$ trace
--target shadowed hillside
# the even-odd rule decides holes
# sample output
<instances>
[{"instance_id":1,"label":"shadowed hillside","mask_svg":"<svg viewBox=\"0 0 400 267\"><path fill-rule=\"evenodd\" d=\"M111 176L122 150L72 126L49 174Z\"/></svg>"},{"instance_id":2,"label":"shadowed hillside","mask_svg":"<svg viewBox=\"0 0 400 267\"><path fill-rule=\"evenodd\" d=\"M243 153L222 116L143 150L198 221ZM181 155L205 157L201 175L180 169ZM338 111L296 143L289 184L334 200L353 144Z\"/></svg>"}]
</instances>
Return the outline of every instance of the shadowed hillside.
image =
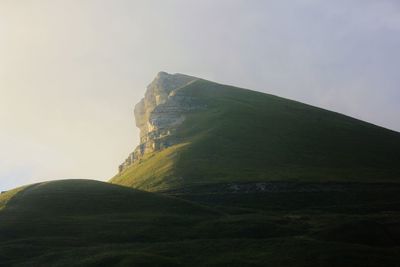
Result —
<instances>
[{"instance_id":1,"label":"shadowed hillside","mask_svg":"<svg viewBox=\"0 0 400 267\"><path fill-rule=\"evenodd\" d=\"M265 266L266 261L273 266L297 267L302 266L339 267L398 266L400 251L400 186L392 184L331 184L328 188L325 184L307 183L292 184L282 183L265 184L275 190L248 192L249 184L240 184L239 189L226 188L225 185L196 187L184 192L177 191L168 195L140 191L90 180L63 180L32 185L0 195L0 202L3 208L0 212L0 266L178 266Z\"/></svg>"},{"instance_id":2,"label":"shadowed hillside","mask_svg":"<svg viewBox=\"0 0 400 267\"><path fill-rule=\"evenodd\" d=\"M91 180L60 180L29 185L15 189L0 195L0 208L5 212L11 212L16 214L31 213L47 215L47 214L58 215L56 214L69 215L82 215L118 213L130 213L147 214L164 213L169 214L180 213L185 210L198 211L202 214L211 212L199 206L194 208L193 204L173 198L141 191L107 183Z\"/></svg>"}]
</instances>

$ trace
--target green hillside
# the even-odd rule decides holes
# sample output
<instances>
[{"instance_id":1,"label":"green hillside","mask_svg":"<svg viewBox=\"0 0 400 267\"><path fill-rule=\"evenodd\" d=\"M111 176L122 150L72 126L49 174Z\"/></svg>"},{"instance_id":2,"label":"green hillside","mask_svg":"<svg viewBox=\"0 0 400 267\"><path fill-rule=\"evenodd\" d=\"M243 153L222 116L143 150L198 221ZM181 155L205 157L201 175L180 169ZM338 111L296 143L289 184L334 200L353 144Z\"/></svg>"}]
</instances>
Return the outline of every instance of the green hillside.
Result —
<instances>
[{"instance_id":1,"label":"green hillside","mask_svg":"<svg viewBox=\"0 0 400 267\"><path fill-rule=\"evenodd\" d=\"M184 211L194 214L199 213L201 216L211 211L200 206L173 198L111 184L92 180L77 180L61 180L39 183L21 187L7 192L0 195L0 209L7 213L19 214L34 213L38 216L42 215L52 214L52 216L59 214L66 215L91 215L115 213L160 214L171 214L180 213Z\"/></svg>"},{"instance_id":2,"label":"green hillside","mask_svg":"<svg viewBox=\"0 0 400 267\"><path fill-rule=\"evenodd\" d=\"M221 189L217 193L212 185L192 192L169 194L151 193L95 181L83 180L63 180L26 186L0 195L0 266L69 266L83 266L87 267L110 266L265 266L304 267L309 266L332 267L398 266L400 251L400 186L395 184L299 184L289 188L287 183L274 183L275 192L231 192Z\"/></svg>"},{"instance_id":3,"label":"green hillside","mask_svg":"<svg viewBox=\"0 0 400 267\"><path fill-rule=\"evenodd\" d=\"M206 109L189 114L175 134L180 143L159 152L150 153L111 180L114 183L152 191L165 190L203 184L227 182L287 181L358 181L369 182L400 181L400 134L350 117L279 97L202 80L198 80L178 90L179 94L196 98Z\"/></svg>"},{"instance_id":4,"label":"green hillside","mask_svg":"<svg viewBox=\"0 0 400 267\"><path fill-rule=\"evenodd\" d=\"M26 186L0 195L0 237L19 241L27 239L36 239L51 243L53 238L61 237L67 241L83 243L89 240L101 241L124 240L128 238L146 239L146 236L157 234L161 238L166 235L157 228L162 220L168 228L168 221L172 224L168 234L174 233L179 228L179 224L173 226L177 219L183 215L195 218L205 218L218 214L218 212L200 205L172 197L155 194L92 180L60 180Z\"/></svg>"},{"instance_id":5,"label":"green hillside","mask_svg":"<svg viewBox=\"0 0 400 267\"><path fill-rule=\"evenodd\" d=\"M169 262L168 258L147 256L140 253L119 251L118 246L125 244L141 242L160 242L180 240L190 233L186 231L186 225L194 224L220 216L221 212L201 205L172 197L137 190L92 180L60 180L29 185L0 194L0 266L98 266L99 262L104 262L102 266L108 266L111 257L112 262L117 263L118 259L133 258L138 264L145 263L151 259L152 263L168 266ZM81 258L76 258L75 253L84 253Z\"/></svg>"}]
</instances>

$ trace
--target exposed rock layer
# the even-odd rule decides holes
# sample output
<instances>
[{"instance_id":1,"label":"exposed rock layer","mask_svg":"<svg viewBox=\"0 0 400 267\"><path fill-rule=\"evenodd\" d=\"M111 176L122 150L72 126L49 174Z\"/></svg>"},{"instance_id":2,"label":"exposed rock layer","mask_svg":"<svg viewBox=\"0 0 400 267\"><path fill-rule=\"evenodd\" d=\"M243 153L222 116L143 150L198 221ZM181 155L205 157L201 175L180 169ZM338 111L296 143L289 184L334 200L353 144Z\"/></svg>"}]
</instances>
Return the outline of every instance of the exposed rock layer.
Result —
<instances>
[{"instance_id":1,"label":"exposed rock layer","mask_svg":"<svg viewBox=\"0 0 400 267\"><path fill-rule=\"evenodd\" d=\"M197 110L201 107L194 97L185 94L179 91L179 89L197 80L197 78L181 74L170 74L163 72L159 72L154 80L148 86L144 97L135 107L134 112L136 125L140 130L140 143L124 162L119 167L120 173L125 169L148 153L161 150L177 143L178 140L173 135L175 130L185 119L186 112Z\"/></svg>"}]
</instances>

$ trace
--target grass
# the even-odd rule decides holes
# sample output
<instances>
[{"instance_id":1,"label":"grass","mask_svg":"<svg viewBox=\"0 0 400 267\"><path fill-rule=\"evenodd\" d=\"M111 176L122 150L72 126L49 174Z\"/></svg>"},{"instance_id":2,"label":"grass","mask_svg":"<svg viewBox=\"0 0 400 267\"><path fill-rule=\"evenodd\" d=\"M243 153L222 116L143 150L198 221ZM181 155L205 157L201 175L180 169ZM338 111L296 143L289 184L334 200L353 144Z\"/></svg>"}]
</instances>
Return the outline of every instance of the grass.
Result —
<instances>
[{"instance_id":1,"label":"grass","mask_svg":"<svg viewBox=\"0 0 400 267\"><path fill-rule=\"evenodd\" d=\"M63 180L28 186L11 196L0 213L0 266L228 266L397 266L400 259L400 186L395 184L354 184L342 190L331 190L257 193L253 192L232 193L222 190L212 190L213 185L203 188L193 187L191 192L151 193L105 183L85 180ZM330 186L324 183L320 186Z\"/></svg>"},{"instance_id":2,"label":"grass","mask_svg":"<svg viewBox=\"0 0 400 267\"><path fill-rule=\"evenodd\" d=\"M114 177L111 182L151 191L156 191L202 184L225 182L264 181L346 181L379 182L400 181L400 134L350 117L275 96L229 86L222 85L203 80L200 80L180 89L181 94L193 96L208 109L188 114L187 118L174 135L181 143L164 151L153 154Z\"/></svg>"},{"instance_id":3,"label":"grass","mask_svg":"<svg viewBox=\"0 0 400 267\"><path fill-rule=\"evenodd\" d=\"M47 213L55 214L60 211L62 214L83 215L110 213L133 212L142 214L149 211L169 214L173 214L177 211L187 210L194 211L193 204L170 197L150 193L107 183L90 180L78 180L60 180L35 184L11 191L4 197L7 197L6 211L11 211L20 213L24 212ZM196 208L201 211L201 206ZM162 202L162 207L159 206Z\"/></svg>"},{"instance_id":4,"label":"grass","mask_svg":"<svg viewBox=\"0 0 400 267\"><path fill-rule=\"evenodd\" d=\"M113 178L112 183L116 184L120 184L131 187L150 191L170 189L171 183L178 187L182 181L174 175L174 163L178 155L186 144L180 144L168 148L160 152L152 153L145 155L145 157L139 161L135 162L133 166L124 171L123 173L119 174ZM135 177L135 179L130 179L131 177Z\"/></svg>"},{"instance_id":5,"label":"grass","mask_svg":"<svg viewBox=\"0 0 400 267\"><path fill-rule=\"evenodd\" d=\"M23 186L21 187L15 188L15 189L4 192L0 194L0 211L4 209L9 201L16 195L21 191L23 191L26 187L27 186Z\"/></svg>"}]
</instances>

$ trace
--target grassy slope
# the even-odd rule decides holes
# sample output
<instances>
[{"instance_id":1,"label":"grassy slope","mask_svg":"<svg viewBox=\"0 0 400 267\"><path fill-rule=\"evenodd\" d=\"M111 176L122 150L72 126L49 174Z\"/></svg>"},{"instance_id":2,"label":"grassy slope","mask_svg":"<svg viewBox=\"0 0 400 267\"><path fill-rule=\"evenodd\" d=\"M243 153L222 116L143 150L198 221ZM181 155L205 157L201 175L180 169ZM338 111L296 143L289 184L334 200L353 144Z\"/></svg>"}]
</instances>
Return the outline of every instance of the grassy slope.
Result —
<instances>
[{"instance_id":1,"label":"grassy slope","mask_svg":"<svg viewBox=\"0 0 400 267\"><path fill-rule=\"evenodd\" d=\"M57 215L59 213L65 215L69 214L76 215L82 215L120 213L138 213L136 214L156 213L175 214L183 211L198 212L202 215L211 212L202 207L173 198L157 194L137 190L94 180L77 180L61 180L39 183L26 186L15 189L0 195L0 208L6 212L11 212L15 214L20 214L31 213L48 215L47 214Z\"/></svg>"},{"instance_id":2,"label":"grassy slope","mask_svg":"<svg viewBox=\"0 0 400 267\"><path fill-rule=\"evenodd\" d=\"M126 238L134 240L138 239L143 240L149 235L155 234L154 228L165 222L166 227L170 226L170 234L180 230L180 224L176 221L187 222L179 218L183 215L195 218L211 216L215 214L213 210L199 205L175 198L91 180L61 180L30 185L1 196L0 200L3 204L0 216L0 237L16 240L30 238L49 239L49 244L54 236L60 235L64 237L66 244L75 242L84 244L87 238L98 241L126 240ZM157 229L160 238L166 236Z\"/></svg>"},{"instance_id":3,"label":"grassy slope","mask_svg":"<svg viewBox=\"0 0 400 267\"><path fill-rule=\"evenodd\" d=\"M284 180L317 181L399 181L400 174L400 134L386 129L339 114L293 101L266 94L200 80L181 89L180 93L197 96L199 100L208 106L207 110L191 114L177 132L185 145L178 145L162 152L153 154L113 178L111 182L149 190L162 190L188 185L222 182Z\"/></svg>"},{"instance_id":4,"label":"grassy slope","mask_svg":"<svg viewBox=\"0 0 400 267\"><path fill-rule=\"evenodd\" d=\"M35 257L57 253L61 250L65 252L71 250L106 245L141 242L156 242L178 239L182 239L187 225L218 216L220 212L188 201L111 184L90 180L62 180L35 184L19 188L0 195L0 266L12 266L24 263ZM48 261L39 264L36 259L25 266L53 266ZM81 260L75 257L71 257L68 264L73 266ZM58 256L51 261L59 261Z\"/></svg>"},{"instance_id":5,"label":"grassy slope","mask_svg":"<svg viewBox=\"0 0 400 267\"><path fill-rule=\"evenodd\" d=\"M391 185L365 185L361 191L356 187L337 191L303 192L248 193L242 194L195 192L170 197L92 181L74 180L45 183L26 187L11 197L0 214L0 266L263 266L267 263L272 266L319 266L323 267L366 266L397 266L400 259L400 187Z\"/></svg>"}]
</instances>

